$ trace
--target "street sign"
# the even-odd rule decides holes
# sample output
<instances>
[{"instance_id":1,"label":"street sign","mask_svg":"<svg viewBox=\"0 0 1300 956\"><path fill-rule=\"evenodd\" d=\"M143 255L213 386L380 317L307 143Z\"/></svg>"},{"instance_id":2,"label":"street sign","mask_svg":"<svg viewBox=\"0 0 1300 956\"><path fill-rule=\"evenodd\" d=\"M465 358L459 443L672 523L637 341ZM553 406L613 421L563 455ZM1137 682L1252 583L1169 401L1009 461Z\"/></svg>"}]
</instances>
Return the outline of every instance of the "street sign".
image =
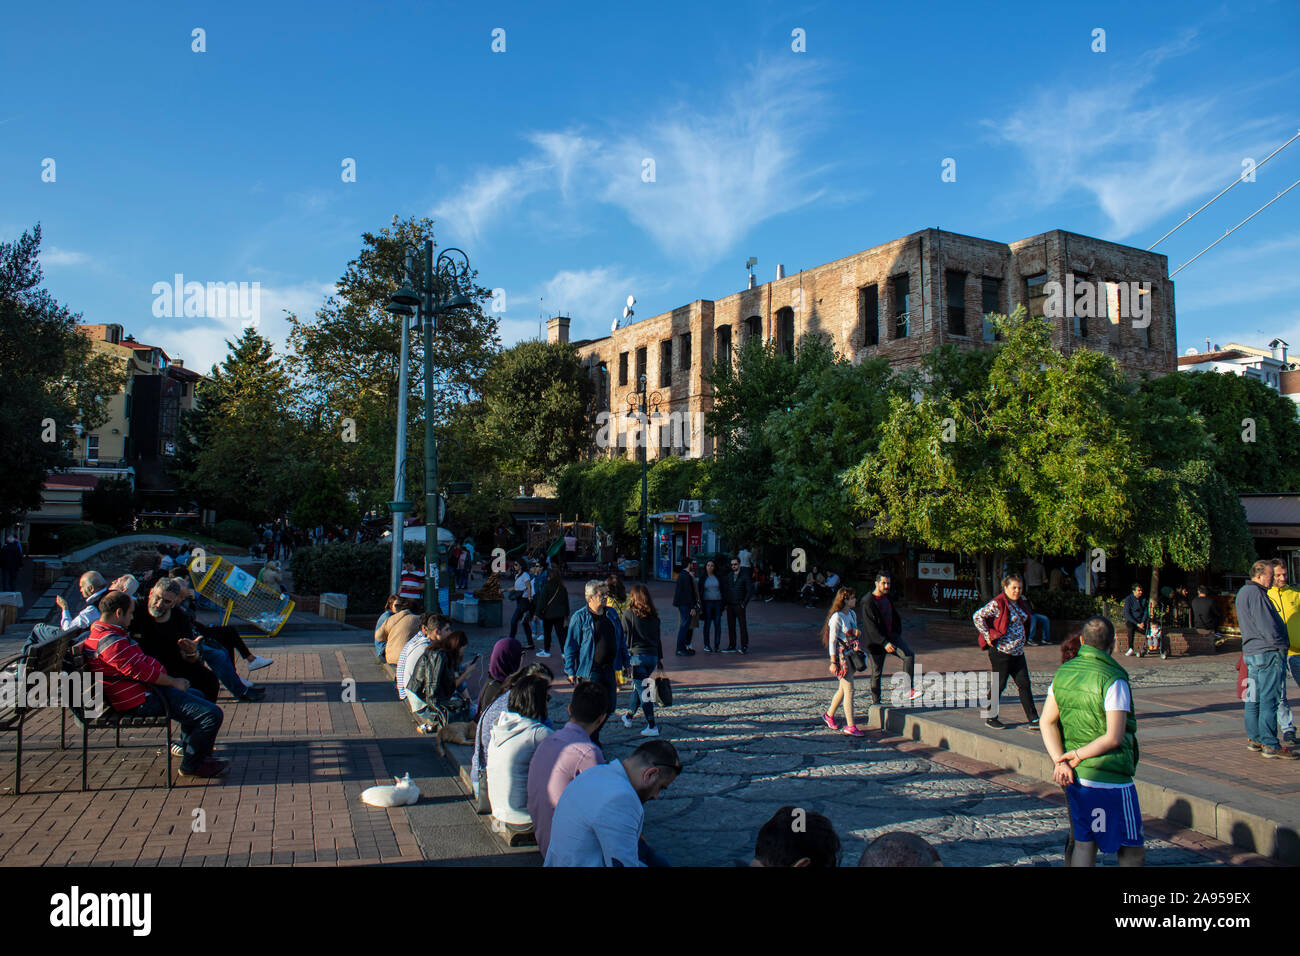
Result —
<instances>
[{"instance_id":1,"label":"street sign","mask_svg":"<svg viewBox=\"0 0 1300 956\"><path fill-rule=\"evenodd\" d=\"M448 494L470 494L472 487L472 482L466 481L450 482L446 485Z\"/></svg>"}]
</instances>

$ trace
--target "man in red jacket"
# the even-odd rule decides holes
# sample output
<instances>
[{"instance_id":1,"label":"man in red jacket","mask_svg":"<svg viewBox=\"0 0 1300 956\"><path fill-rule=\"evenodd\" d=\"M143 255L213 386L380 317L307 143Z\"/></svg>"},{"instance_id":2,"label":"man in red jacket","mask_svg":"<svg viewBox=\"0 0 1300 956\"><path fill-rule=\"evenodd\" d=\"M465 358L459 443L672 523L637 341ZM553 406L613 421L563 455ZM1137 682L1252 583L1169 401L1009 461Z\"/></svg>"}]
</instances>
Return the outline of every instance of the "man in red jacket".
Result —
<instances>
[{"instance_id":1,"label":"man in red jacket","mask_svg":"<svg viewBox=\"0 0 1300 956\"><path fill-rule=\"evenodd\" d=\"M173 719L180 723L182 756L180 777L223 777L229 772L229 762L211 757L216 736L223 720L222 710L197 692L191 692L188 680L169 676L160 662L144 653L127 633L133 614L133 598L119 591L109 591L99 604L100 618L93 625L83 647L91 671L101 675L109 704L116 711L134 716L159 716L166 713L162 699L165 695Z\"/></svg>"}]
</instances>

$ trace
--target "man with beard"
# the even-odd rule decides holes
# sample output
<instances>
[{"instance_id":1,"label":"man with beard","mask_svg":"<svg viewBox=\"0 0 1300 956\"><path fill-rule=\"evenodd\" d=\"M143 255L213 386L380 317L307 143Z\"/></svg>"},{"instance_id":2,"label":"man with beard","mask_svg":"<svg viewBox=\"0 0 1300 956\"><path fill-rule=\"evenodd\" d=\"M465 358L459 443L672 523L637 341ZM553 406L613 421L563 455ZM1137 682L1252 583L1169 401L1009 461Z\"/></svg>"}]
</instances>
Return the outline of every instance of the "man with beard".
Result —
<instances>
[{"instance_id":1,"label":"man with beard","mask_svg":"<svg viewBox=\"0 0 1300 956\"><path fill-rule=\"evenodd\" d=\"M130 631L145 653L159 661L171 676L185 678L209 700L215 702L218 695L218 684L224 685L238 701L256 701L264 697L264 689L246 684L238 675L228 652L212 639L195 638L192 619L177 606L184 597L184 588L178 579L165 578L158 581L149 592L146 614L135 616Z\"/></svg>"}]
</instances>

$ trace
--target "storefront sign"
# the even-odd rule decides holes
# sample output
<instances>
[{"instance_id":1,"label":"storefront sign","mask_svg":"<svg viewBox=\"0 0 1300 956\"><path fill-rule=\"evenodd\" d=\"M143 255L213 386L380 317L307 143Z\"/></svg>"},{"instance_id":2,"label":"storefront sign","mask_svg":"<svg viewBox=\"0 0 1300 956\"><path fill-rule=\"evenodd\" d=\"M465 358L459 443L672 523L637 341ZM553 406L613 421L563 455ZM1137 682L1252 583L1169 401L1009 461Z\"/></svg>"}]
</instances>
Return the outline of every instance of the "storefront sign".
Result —
<instances>
[{"instance_id":1,"label":"storefront sign","mask_svg":"<svg viewBox=\"0 0 1300 956\"><path fill-rule=\"evenodd\" d=\"M1249 532L1252 537L1263 538L1300 538L1300 526L1274 525L1249 525Z\"/></svg>"},{"instance_id":2,"label":"storefront sign","mask_svg":"<svg viewBox=\"0 0 1300 956\"><path fill-rule=\"evenodd\" d=\"M918 578L932 580L953 580L955 576L955 565L950 562L920 562L918 566Z\"/></svg>"},{"instance_id":3,"label":"storefront sign","mask_svg":"<svg viewBox=\"0 0 1300 956\"><path fill-rule=\"evenodd\" d=\"M937 583L931 586L930 591L931 598L936 601L944 602L970 599L974 600L979 598L979 591L972 583L960 582L956 585L941 585Z\"/></svg>"}]
</instances>

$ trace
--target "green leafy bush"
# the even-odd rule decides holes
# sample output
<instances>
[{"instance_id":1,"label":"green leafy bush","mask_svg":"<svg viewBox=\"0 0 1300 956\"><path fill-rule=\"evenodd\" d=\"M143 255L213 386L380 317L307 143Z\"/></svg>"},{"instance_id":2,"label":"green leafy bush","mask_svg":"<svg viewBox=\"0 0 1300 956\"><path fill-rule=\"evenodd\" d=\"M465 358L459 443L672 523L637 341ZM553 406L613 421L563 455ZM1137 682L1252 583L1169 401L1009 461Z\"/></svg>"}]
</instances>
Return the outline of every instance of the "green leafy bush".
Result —
<instances>
[{"instance_id":1,"label":"green leafy bush","mask_svg":"<svg viewBox=\"0 0 1300 956\"><path fill-rule=\"evenodd\" d=\"M99 540L100 536L92 525L71 524L58 527L56 531L57 537L57 544L55 550L59 553L66 553L78 550Z\"/></svg>"},{"instance_id":2,"label":"green leafy bush","mask_svg":"<svg viewBox=\"0 0 1300 956\"><path fill-rule=\"evenodd\" d=\"M379 612L390 593L390 573L391 545L383 542L364 542L359 544L341 543L300 548L294 551L290 563L293 587L295 594L314 595L329 592L348 594L350 612ZM408 542L404 543L404 556L421 566L424 559L423 542ZM445 582L445 567L441 576Z\"/></svg>"},{"instance_id":3,"label":"green leafy bush","mask_svg":"<svg viewBox=\"0 0 1300 956\"><path fill-rule=\"evenodd\" d=\"M254 528L248 522L235 520L224 520L216 523L212 528L211 536L218 541L229 544L242 547L248 547L256 540L256 534Z\"/></svg>"},{"instance_id":4,"label":"green leafy bush","mask_svg":"<svg viewBox=\"0 0 1300 956\"><path fill-rule=\"evenodd\" d=\"M1041 613L1053 620L1082 620L1097 615L1116 619L1121 617L1121 603L1103 595L1088 595L1074 591L1053 591L1047 590L1028 595L1035 613ZM987 602L965 599L958 606L958 616L969 618Z\"/></svg>"}]
</instances>

